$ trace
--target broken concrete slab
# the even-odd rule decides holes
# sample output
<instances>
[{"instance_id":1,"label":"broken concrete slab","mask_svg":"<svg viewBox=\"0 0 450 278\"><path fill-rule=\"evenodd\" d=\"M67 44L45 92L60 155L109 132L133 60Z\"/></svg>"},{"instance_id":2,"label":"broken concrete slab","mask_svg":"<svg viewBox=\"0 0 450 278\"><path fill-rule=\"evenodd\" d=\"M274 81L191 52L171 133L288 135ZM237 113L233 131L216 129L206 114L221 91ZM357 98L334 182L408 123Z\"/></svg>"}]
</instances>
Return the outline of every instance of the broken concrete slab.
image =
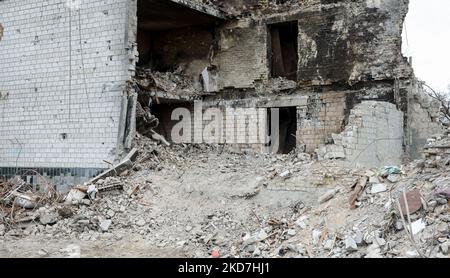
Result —
<instances>
[{"instance_id":1,"label":"broken concrete slab","mask_svg":"<svg viewBox=\"0 0 450 278\"><path fill-rule=\"evenodd\" d=\"M71 204L75 201L78 202L85 198L86 196L86 191L84 191L80 188L72 188L66 196L65 199L65 203L70 204Z\"/></svg>"},{"instance_id":2,"label":"broken concrete slab","mask_svg":"<svg viewBox=\"0 0 450 278\"><path fill-rule=\"evenodd\" d=\"M384 184L373 184L371 190L371 194L376 194L381 193L387 191L387 186Z\"/></svg>"},{"instance_id":3,"label":"broken concrete slab","mask_svg":"<svg viewBox=\"0 0 450 278\"><path fill-rule=\"evenodd\" d=\"M345 240L345 247L347 251L356 251L358 249L356 241L350 236L347 236Z\"/></svg>"},{"instance_id":4,"label":"broken concrete slab","mask_svg":"<svg viewBox=\"0 0 450 278\"><path fill-rule=\"evenodd\" d=\"M128 169L132 168L133 164L133 162L136 158L138 154L138 150L135 148L133 148L121 162L110 169L106 170L106 171L90 180L88 183L92 184L99 180L100 179L104 179L108 177L118 175L125 170Z\"/></svg>"}]
</instances>

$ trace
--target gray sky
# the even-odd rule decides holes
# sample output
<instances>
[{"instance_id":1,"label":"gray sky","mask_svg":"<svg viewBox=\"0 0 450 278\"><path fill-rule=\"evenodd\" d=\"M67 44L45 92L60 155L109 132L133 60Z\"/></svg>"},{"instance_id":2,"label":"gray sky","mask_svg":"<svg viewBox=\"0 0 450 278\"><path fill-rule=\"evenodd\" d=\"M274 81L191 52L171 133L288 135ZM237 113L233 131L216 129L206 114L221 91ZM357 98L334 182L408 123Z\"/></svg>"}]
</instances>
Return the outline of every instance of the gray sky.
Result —
<instances>
[{"instance_id":1,"label":"gray sky","mask_svg":"<svg viewBox=\"0 0 450 278\"><path fill-rule=\"evenodd\" d=\"M413 66L417 77L425 82L436 90L443 91L447 91L447 87L450 83L450 0L410 0L410 9L406 19L405 26L403 33L403 50L404 56L413 56ZM406 33L408 38L408 45L406 42Z\"/></svg>"}]
</instances>

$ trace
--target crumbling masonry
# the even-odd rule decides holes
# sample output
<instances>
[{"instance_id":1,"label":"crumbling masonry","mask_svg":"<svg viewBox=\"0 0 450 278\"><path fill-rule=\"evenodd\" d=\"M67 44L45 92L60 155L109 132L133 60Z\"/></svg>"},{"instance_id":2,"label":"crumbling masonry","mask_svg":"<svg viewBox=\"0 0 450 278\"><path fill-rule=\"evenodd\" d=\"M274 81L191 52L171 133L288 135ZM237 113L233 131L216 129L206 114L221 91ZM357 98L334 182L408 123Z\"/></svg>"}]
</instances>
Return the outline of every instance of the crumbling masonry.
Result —
<instances>
[{"instance_id":1,"label":"crumbling masonry","mask_svg":"<svg viewBox=\"0 0 450 278\"><path fill-rule=\"evenodd\" d=\"M9 176L30 168L63 183L72 184L93 176L123 158L133 147L134 132L143 127L136 120L136 107L148 110L159 119L158 132L170 141L170 129L177 123L170 118L175 107L184 107L192 111L194 101L203 100L203 108L280 108L282 153L291 151L315 153L319 159L346 159L350 164L375 166L400 163L404 160L417 158L428 136L439 131L436 104L424 96L410 65L401 52L401 35L403 22L408 10L408 0L311 0L297 1L253 0L211 1L161 0L96 0L75 2L54 0L46 1L30 0L19 5L13 0L2 0L0 5L0 166L2 175ZM241 151L268 151L266 144L228 144L225 139L218 142ZM246 121L246 117L237 117L238 121Z\"/></svg>"}]
</instances>

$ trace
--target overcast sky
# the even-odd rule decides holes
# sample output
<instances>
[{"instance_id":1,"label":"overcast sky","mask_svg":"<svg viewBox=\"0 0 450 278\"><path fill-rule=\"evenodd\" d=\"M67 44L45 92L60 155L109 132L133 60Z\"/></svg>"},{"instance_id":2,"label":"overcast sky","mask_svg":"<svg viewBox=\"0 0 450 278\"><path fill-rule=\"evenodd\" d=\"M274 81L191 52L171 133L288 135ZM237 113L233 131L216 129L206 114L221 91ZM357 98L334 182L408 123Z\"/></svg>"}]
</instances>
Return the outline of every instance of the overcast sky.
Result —
<instances>
[{"instance_id":1,"label":"overcast sky","mask_svg":"<svg viewBox=\"0 0 450 278\"><path fill-rule=\"evenodd\" d=\"M447 91L447 87L450 83L450 0L410 0L410 9L406 19L405 26L403 33L403 50L404 56L413 56L413 65L416 76L437 90L442 91ZM406 33L408 39L406 43Z\"/></svg>"}]
</instances>

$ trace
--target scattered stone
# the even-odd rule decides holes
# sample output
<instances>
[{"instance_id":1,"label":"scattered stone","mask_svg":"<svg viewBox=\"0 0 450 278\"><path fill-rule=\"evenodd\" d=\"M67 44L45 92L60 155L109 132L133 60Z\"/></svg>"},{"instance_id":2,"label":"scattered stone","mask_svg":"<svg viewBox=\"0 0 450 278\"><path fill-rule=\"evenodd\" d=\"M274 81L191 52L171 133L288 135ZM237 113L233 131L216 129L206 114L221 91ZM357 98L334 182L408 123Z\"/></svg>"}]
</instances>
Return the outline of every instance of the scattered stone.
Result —
<instances>
[{"instance_id":1,"label":"scattered stone","mask_svg":"<svg viewBox=\"0 0 450 278\"><path fill-rule=\"evenodd\" d=\"M38 252L38 254L40 257L44 257L48 255L48 252L46 250L42 249L41 248Z\"/></svg>"},{"instance_id":2,"label":"scattered stone","mask_svg":"<svg viewBox=\"0 0 450 278\"><path fill-rule=\"evenodd\" d=\"M320 197L319 196L318 203L320 204L324 203L332 199L339 191L339 189L334 189L330 190Z\"/></svg>"},{"instance_id":3,"label":"scattered stone","mask_svg":"<svg viewBox=\"0 0 450 278\"><path fill-rule=\"evenodd\" d=\"M60 251L67 253L66 254L66 258L80 258L81 256L81 250L80 246L79 246L75 244L70 244L65 248Z\"/></svg>"},{"instance_id":4,"label":"scattered stone","mask_svg":"<svg viewBox=\"0 0 450 278\"><path fill-rule=\"evenodd\" d=\"M376 176L370 176L369 179L369 184L379 184L380 182L378 177Z\"/></svg>"},{"instance_id":5,"label":"scattered stone","mask_svg":"<svg viewBox=\"0 0 450 278\"><path fill-rule=\"evenodd\" d=\"M302 229L305 229L307 226L305 222L303 220L299 219L295 222L296 225Z\"/></svg>"},{"instance_id":6,"label":"scattered stone","mask_svg":"<svg viewBox=\"0 0 450 278\"><path fill-rule=\"evenodd\" d=\"M428 202L427 207L427 211L429 212L433 212L437 205L438 204L436 200L432 200Z\"/></svg>"},{"instance_id":7,"label":"scattered stone","mask_svg":"<svg viewBox=\"0 0 450 278\"><path fill-rule=\"evenodd\" d=\"M42 212L39 218L41 224L44 225L50 225L55 224L58 220L58 216L56 213L48 212L44 212L43 214Z\"/></svg>"},{"instance_id":8,"label":"scattered stone","mask_svg":"<svg viewBox=\"0 0 450 278\"><path fill-rule=\"evenodd\" d=\"M400 176L398 175L389 175L387 178L388 181L392 183L396 183L400 180Z\"/></svg>"},{"instance_id":9,"label":"scattered stone","mask_svg":"<svg viewBox=\"0 0 450 278\"><path fill-rule=\"evenodd\" d=\"M111 217L110 218L114 217L115 213L113 210L109 209L107 212L107 216Z\"/></svg>"},{"instance_id":10,"label":"scattered stone","mask_svg":"<svg viewBox=\"0 0 450 278\"><path fill-rule=\"evenodd\" d=\"M387 188L385 184L373 184L371 190L371 194L376 194L387 191Z\"/></svg>"},{"instance_id":11,"label":"scattered stone","mask_svg":"<svg viewBox=\"0 0 450 278\"><path fill-rule=\"evenodd\" d=\"M142 227L146 225L146 221L142 219L139 219L136 223L137 226Z\"/></svg>"},{"instance_id":12,"label":"scattered stone","mask_svg":"<svg viewBox=\"0 0 450 278\"><path fill-rule=\"evenodd\" d=\"M403 222L400 220L396 220L395 225L395 229L398 231L400 231L404 229Z\"/></svg>"},{"instance_id":13,"label":"scattered stone","mask_svg":"<svg viewBox=\"0 0 450 278\"><path fill-rule=\"evenodd\" d=\"M82 219L77 221L78 224L83 226L84 225L89 225L90 221L86 219Z\"/></svg>"},{"instance_id":14,"label":"scattered stone","mask_svg":"<svg viewBox=\"0 0 450 278\"><path fill-rule=\"evenodd\" d=\"M73 216L73 212L71 208L68 206L64 206L58 209L58 214L63 218L69 218Z\"/></svg>"},{"instance_id":15,"label":"scattered stone","mask_svg":"<svg viewBox=\"0 0 450 278\"><path fill-rule=\"evenodd\" d=\"M326 240L324 244L324 249L330 251L332 250L334 243L334 241L332 240Z\"/></svg>"},{"instance_id":16,"label":"scattered stone","mask_svg":"<svg viewBox=\"0 0 450 278\"><path fill-rule=\"evenodd\" d=\"M376 244L371 244L367 249L367 253L365 257L366 258L382 258L381 251L380 247Z\"/></svg>"},{"instance_id":17,"label":"scattered stone","mask_svg":"<svg viewBox=\"0 0 450 278\"><path fill-rule=\"evenodd\" d=\"M297 156L297 158L301 161L307 161L311 160L311 155L307 153L299 153Z\"/></svg>"},{"instance_id":18,"label":"scattered stone","mask_svg":"<svg viewBox=\"0 0 450 278\"><path fill-rule=\"evenodd\" d=\"M418 258L420 257L419 253L415 250L411 250L413 251L408 251L405 253L406 257L411 258Z\"/></svg>"},{"instance_id":19,"label":"scattered stone","mask_svg":"<svg viewBox=\"0 0 450 278\"><path fill-rule=\"evenodd\" d=\"M372 244L374 242L375 238L378 238L379 236L379 232L377 231L371 231L373 232L369 232L365 233L364 238L364 242L368 244Z\"/></svg>"},{"instance_id":20,"label":"scattered stone","mask_svg":"<svg viewBox=\"0 0 450 278\"><path fill-rule=\"evenodd\" d=\"M244 250L248 253L252 253L256 250L256 246L254 244L251 244L246 246L245 245Z\"/></svg>"},{"instance_id":21,"label":"scattered stone","mask_svg":"<svg viewBox=\"0 0 450 278\"><path fill-rule=\"evenodd\" d=\"M446 223L441 223L437 225L437 231L443 234L447 233L448 231L448 224Z\"/></svg>"},{"instance_id":22,"label":"scattered stone","mask_svg":"<svg viewBox=\"0 0 450 278\"><path fill-rule=\"evenodd\" d=\"M263 228L262 230L261 230L255 234L252 235L246 234L243 239L243 245L245 246L253 244L264 240L269 236Z\"/></svg>"},{"instance_id":23,"label":"scattered stone","mask_svg":"<svg viewBox=\"0 0 450 278\"><path fill-rule=\"evenodd\" d=\"M386 240L382 238L375 238L374 243L375 244L376 244L381 247L385 246L386 244Z\"/></svg>"},{"instance_id":24,"label":"scattered stone","mask_svg":"<svg viewBox=\"0 0 450 278\"><path fill-rule=\"evenodd\" d=\"M448 222L446 223L450 222L450 215L448 214L441 214L440 216L439 214L439 219L444 222Z\"/></svg>"},{"instance_id":25,"label":"scattered stone","mask_svg":"<svg viewBox=\"0 0 450 278\"><path fill-rule=\"evenodd\" d=\"M356 251L358 249L357 244L353 238L349 236L347 236L345 240L345 247L347 251Z\"/></svg>"},{"instance_id":26,"label":"scattered stone","mask_svg":"<svg viewBox=\"0 0 450 278\"><path fill-rule=\"evenodd\" d=\"M86 193L77 188L72 188L68 194L65 199L65 202L68 204L72 204L73 202L77 202L82 200L82 199L86 197Z\"/></svg>"},{"instance_id":27,"label":"scattered stone","mask_svg":"<svg viewBox=\"0 0 450 278\"><path fill-rule=\"evenodd\" d=\"M287 232L288 235L291 236L295 236L297 233L295 229L289 229Z\"/></svg>"},{"instance_id":28,"label":"scattered stone","mask_svg":"<svg viewBox=\"0 0 450 278\"><path fill-rule=\"evenodd\" d=\"M450 198L450 186L445 186L435 191L435 196L439 198L443 198L447 200L449 200Z\"/></svg>"},{"instance_id":29,"label":"scattered stone","mask_svg":"<svg viewBox=\"0 0 450 278\"><path fill-rule=\"evenodd\" d=\"M355 232L355 236L354 239L357 245L359 246L363 245L364 241L363 235L361 231L359 231L359 230Z\"/></svg>"},{"instance_id":30,"label":"scattered stone","mask_svg":"<svg viewBox=\"0 0 450 278\"><path fill-rule=\"evenodd\" d=\"M443 254L445 255L449 254L449 250L450 242L448 241L445 242L440 245L440 248Z\"/></svg>"},{"instance_id":31,"label":"scattered stone","mask_svg":"<svg viewBox=\"0 0 450 278\"><path fill-rule=\"evenodd\" d=\"M320 230L314 229L312 232L312 237L314 244L317 244L319 241L320 237L322 233Z\"/></svg>"},{"instance_id":32,"label":"scattered stone","mask_svg":"<svg viewBox=\"0 0 450 278\"><path fill-rule=\"evenodd\" d=\"M112 223L112 221L110 220L102 220L101 222L100 220L100 225L99 225L102 232L107 232L109 228Z\"/></svg>"},{"instance_id":33,"label":"scattered stone","mask_svg":"<svg viewBox=\"0 0 450 278\"><path fill-rule=\"evenodd\" d=\"M182 247L186 245L187 241L185 240L181 241L179 241L175 244L179 247Z\"/></svg>"}]
</instances>

